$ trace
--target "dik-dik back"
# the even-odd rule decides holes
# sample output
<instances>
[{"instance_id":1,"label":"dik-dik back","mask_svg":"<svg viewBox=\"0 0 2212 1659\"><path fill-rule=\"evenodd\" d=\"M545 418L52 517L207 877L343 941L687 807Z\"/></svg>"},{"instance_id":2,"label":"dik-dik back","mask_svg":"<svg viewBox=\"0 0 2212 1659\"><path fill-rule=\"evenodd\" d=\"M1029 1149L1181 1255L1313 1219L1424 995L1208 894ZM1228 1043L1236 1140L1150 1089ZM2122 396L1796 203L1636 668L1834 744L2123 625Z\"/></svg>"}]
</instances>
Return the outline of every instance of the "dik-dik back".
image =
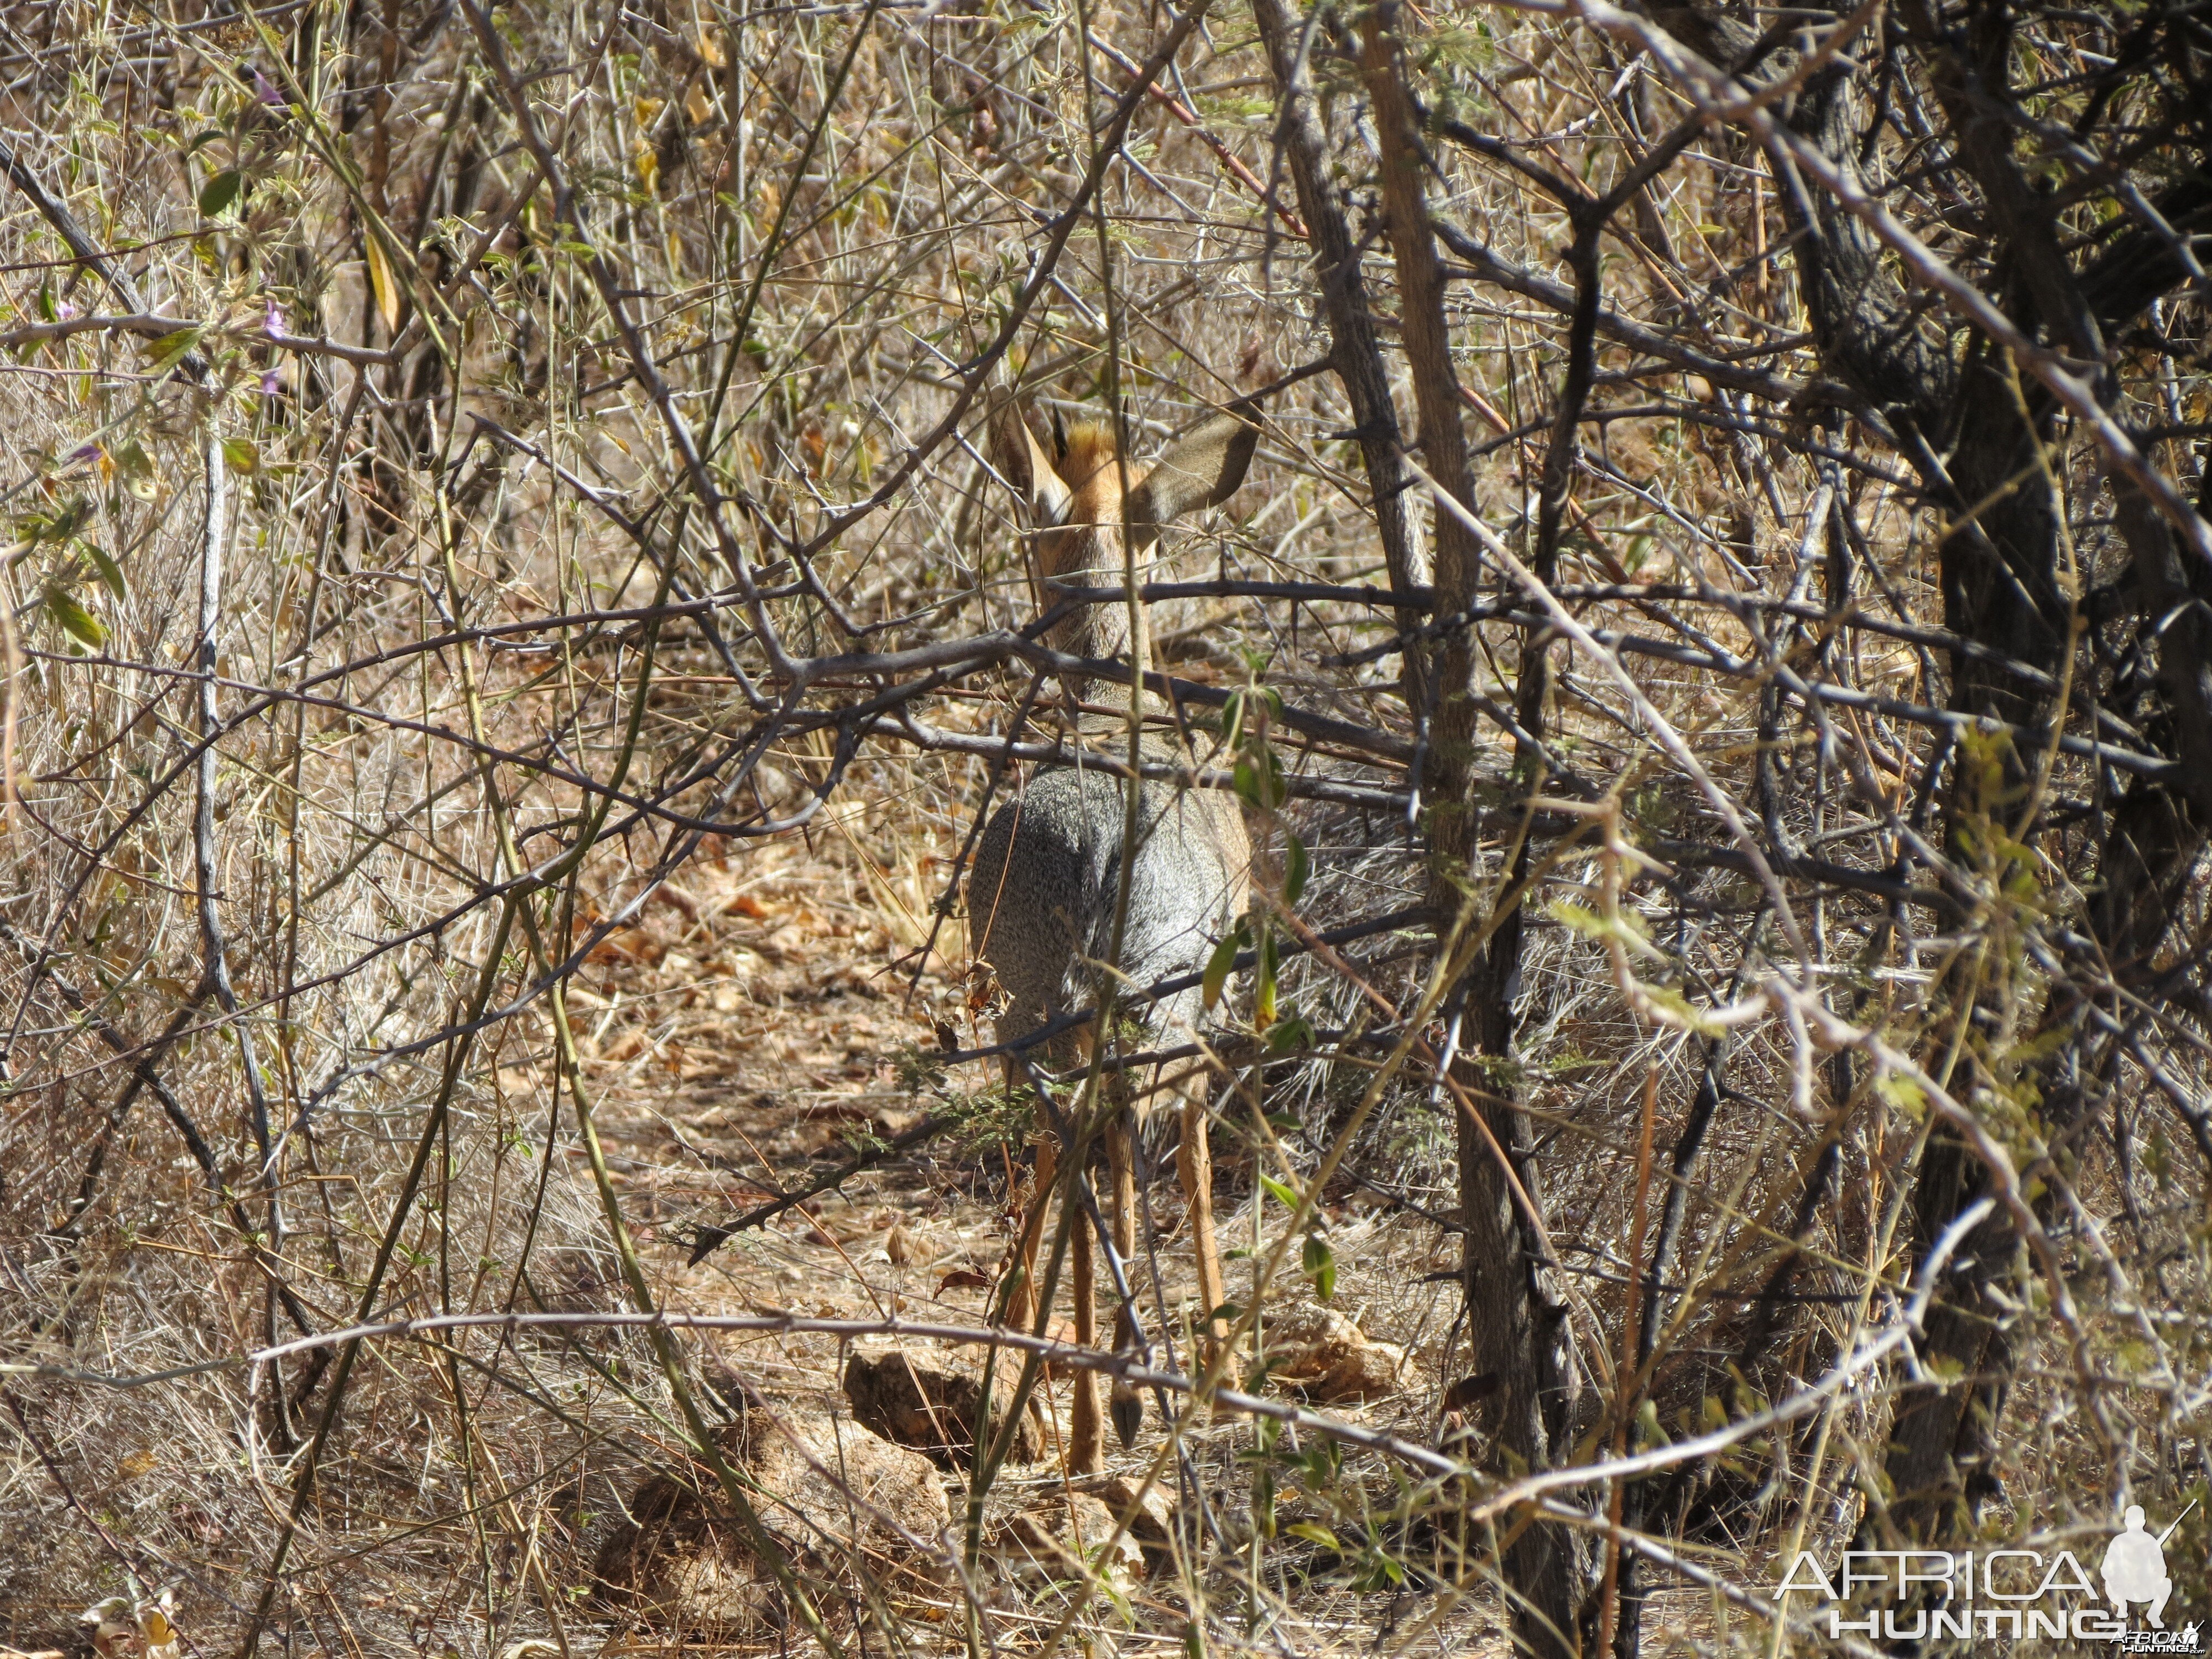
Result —
<instances>
[{"instance_id":1,"label":"dik-dik back","mask_svg":"<svg viewBox=\"0 0 2212 1659\"><path fill-rule=\"evenodd\" d=\"M1141 793L1120 951L1113 941L1127 823L1126 784L1095 769L1059 768L1039 774L1023 794L1000 807L985 830L968 890L975 955L991 963L1010 1003L1000 1021L1000 1040L1011 1041L1091 999L1097 963L1112 962L1132 992L1163 979L1195 973L1246 900L1251 853L1234 798L1149 781ZM1141 581L1162 526L1190 507L1223 501L1241 483L1257 440L1257 422L1241 408L1215 417L1165 450L1149 470L1121 465L1110 432L1079 427L1048 451L1011 403L994 420L994 461L1027 499L1035 532L1032 554L1048 606L1056 601L1049 583L1121 586L1133 550ZM1052 630L1051 644L1072 655L1100 659L1124 656L1131 641L1127 604L1083 606ZM1200 998L1195 987L1167 999L1150 1017L1170 1028L1196 1020ZM1095 681L1073 691L1127 709L1128 686ZM1172 742L1148 736L1145 747L1158 759L1173 757ZM1075 1048L1071 1036L1054 1044L1062 1060Z\"/></svg>"}]
</instances>

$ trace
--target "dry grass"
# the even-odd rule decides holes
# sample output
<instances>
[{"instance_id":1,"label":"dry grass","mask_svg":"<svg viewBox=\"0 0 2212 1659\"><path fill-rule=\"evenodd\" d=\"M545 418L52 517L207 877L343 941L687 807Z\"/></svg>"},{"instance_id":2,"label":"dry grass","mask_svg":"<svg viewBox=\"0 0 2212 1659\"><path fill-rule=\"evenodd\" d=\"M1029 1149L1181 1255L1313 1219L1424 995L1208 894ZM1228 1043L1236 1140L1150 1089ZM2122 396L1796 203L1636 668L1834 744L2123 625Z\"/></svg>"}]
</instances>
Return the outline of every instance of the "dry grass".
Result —
<instances>
[{"instance_id":1,"label":"dry grass","mask_svg":"<svg viewBox=\"0 0 2212 1659\"><path fill-rule=\"evenodd\" d=\"M1037 612L981 432L986 384L1017 381L1066 420L1117 415L1146 454L1206 409L1267 387L1267 428L1250 483L1225 509L1176 528L1150 575L1215 591L1162 600L1152 623L1163 664L1203 690L1267 684L1289 706L1266 735L1289 796L1251 811L1261 885L1279 896L1296 836L1315 873L1293 908L1327 933L1424 901L1431 707L1408 706L1391 633L1425 613L1255 586L1389 586L1329 313L1293 210L1275 76L1245 11L1212 16L1135 89L1176 16L1135 9L287 6L258 14L16 7L0 132L18 158L0 220L9 603L0 1042L0 1639L29 1650L102 1596L173 1590L188 1651L536 1655L793 1650L630 1618L592 1582L599 1545L650 1474L719 1494L698 1420L719 1425L736 1376L788 1408L836 1406L842 1335L614 1327L633 1308L733 1319L985 1322L1026 1190L957 882L999 762L1042 665L1005 638ZM1957 1211L1929 1208L1929 1129L1956 1083L2009 1172L2002 1267L1946 1288L2002 1329L1993 1487L1969 1483L1958 1536L2100 1551L2113 1499L2203 1497L2205 919L2192 828L2140 962L2117 962L2097 896L2119 880L2121 796L2183 786L2110 454L2053 428L2045 457L2076 563L2060 750L1941 734L1957 686L1942 564L1948 506L1917 453L1832 386L1759 152L1739 130L1690 143L1603 241L1604 330L1550 583L1606 649L1547 641L1550 763L1519 758L1508 718L1530 667L1530 597L1497 560L1474 623L1478 813L1465 926L1495 926L1525 849L1534 875L1513 967L1511 1053L1462 1060L1459 1087L1511 1109L1578 1389L1557 1463L1741 1431L1718 1454L1640 1484L1633 1524L1703 1579L1645 1568L1649 1653L1822 1650L1808 1607L1772 1622L1763 1598L1802 1547L1827 1558L1891 1523L1896 1404L1934 1350L1822 1389L1840 1364L1894 1330L1932 1240ZM1527 1473L1483 1408L1459 1273L1462 1117L1435 1052L1469 1053L1437 974L1448 917L1285 957L1279 1024L1254 1030L1249 972L1211 1034L1219 1221L1233 1301L1267 1310L1310 1299L1324 1257L1337 1306L1407 1353L1395 1390L1288 1428L1226 1407L1157 1418L1115 1472L1182 1480L1188 1528L1142 1583L1042 1583L968 1557L956 1528L862 1641L900 1651L1506 1652L1501 1540L1535 1512L1465 1518ZM1498 149L1432 135L1428 209L1493 262L1446 290L1453 369L1467 397L1472 504L1518 557L1537 559L1540 480L1571 349L1572 214ZM1592 27L1500 9L1445 9L1413 27L1430 109L1595 191L1690 112L1680 88ZM1319 22L1306 44L1401 410L1412 408L1380 209L1358 18ZM2202 283L2114 347L2109 399L2185 481L2203 432ZM1147 1193L1152 1336L1187 1361L1198 1307L1182 1200L1170 1180ZM1911 177L1892 193L1941 254L1986 287L1989 232ZM550 1324L331 1338L441 1315L559 1313ZM697 1229L848 1172L694 1262ZM1547 1523L1600 1537L1617 1486L1557 1492ZM2036 50L2108 64L2094 19L2042 19ZM1437 538L1426 495L1409 491L1413 570ZM1212 707L1195 708L1201 766L1229 769ZM1056 1483L1009 1471L988 1519ZM1048 695L1019 739L1067 741ZM2203 1508L2167 1559L2205 1558Z\"/></svg>"}]
</instances>

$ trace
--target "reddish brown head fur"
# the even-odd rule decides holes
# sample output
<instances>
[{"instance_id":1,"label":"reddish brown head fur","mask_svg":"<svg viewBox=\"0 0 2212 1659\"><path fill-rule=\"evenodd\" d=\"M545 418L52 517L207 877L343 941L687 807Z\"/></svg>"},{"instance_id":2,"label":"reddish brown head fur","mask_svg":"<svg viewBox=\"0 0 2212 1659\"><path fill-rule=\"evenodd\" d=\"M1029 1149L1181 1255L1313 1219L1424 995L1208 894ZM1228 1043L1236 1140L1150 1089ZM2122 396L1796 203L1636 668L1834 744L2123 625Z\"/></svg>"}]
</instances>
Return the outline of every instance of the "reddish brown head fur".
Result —
<instances>
[{"instance_id":1,"label":"reddish brown head fur","mask_svg":"<svg viewBox=\"0 0 2212 1659\"><path fill-rule=\"evenodd\" d=\"M1223 501L1240 483L1257 442L1257 422L1242 407L1216 416L1167 447L1151 468L1121 463L1113 431L1098 424L1072 428L1048 452L1012 399L1004 398L994 411L990 429L994 462L1027 500L1034 531L1034 568L1040 583L1118 586L1128 574L1128 556L1134 554L1136 580L1144 580L1162 525L1191 507ZM1127 606L1093 604L1056 625L1050 638L1056 649L1093 659L1118 657L1127 650L1129 632ZM1039 596L1048 606L1055 601L1048 591Z\"/></svg>"}]
</instances>

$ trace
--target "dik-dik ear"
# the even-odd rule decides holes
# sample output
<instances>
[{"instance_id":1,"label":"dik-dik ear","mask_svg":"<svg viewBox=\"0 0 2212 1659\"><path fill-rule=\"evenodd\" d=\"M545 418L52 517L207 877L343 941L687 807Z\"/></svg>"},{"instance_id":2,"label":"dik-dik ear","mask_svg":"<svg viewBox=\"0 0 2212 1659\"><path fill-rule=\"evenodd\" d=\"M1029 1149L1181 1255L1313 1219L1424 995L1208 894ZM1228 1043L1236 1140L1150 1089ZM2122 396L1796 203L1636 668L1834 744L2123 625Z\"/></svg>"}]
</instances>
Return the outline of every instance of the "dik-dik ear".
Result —
<instances>
[{"instance_id":1,"label":"dik-dik ear","mask_svg":"<svg viewBox=\"0 0 2212 1659\"><path fill-rule=\"evenodd\" d=\"M1016 398L1003 392L994 399L989 422L991 456L993 463L1024 498L1035 523L1042 527L1060 526L1067 520L1073 494L1036 438Z\"/></svg>"},{"instance_id":2,"label":"dik-dik ear","mask_svg":"<svg viewBox=\"0 0 2212 1659\"><path fill-rule=\"evenodd\" d=\"M1242 484L1255 449L1260 430L1256 409L1241 401L1168 447L1140 483L1131 491L1127 516L1132 530L1142 539L1151 539L1161 526L1196 507L1218 505Z\"/></svg>"}]
</instances>

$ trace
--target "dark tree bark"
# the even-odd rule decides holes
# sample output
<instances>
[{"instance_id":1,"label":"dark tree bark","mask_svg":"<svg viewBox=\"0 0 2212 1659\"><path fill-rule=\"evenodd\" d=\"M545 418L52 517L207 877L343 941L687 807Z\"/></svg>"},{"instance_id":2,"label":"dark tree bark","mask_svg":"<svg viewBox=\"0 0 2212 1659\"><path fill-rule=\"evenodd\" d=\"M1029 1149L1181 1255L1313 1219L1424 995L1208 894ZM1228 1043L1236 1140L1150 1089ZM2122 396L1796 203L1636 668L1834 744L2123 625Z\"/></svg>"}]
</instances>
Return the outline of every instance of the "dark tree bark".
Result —
<instances>
[{"instance_id":1,"label":"dark tree bark","mask_svg":"<svg viewBox=\"0 0 2212 1659\"><path fill-rule=\"evenodd\" d=\"M1526 842L1489 947L1455 998L1472 1042L1455 1063L1455 1080L1483 1119L1462 1105L1457 1131L1465 1303L1476 1373L1498 1378L1492 1415L1501 1444L1524 1469L1550 1468L1571 1437L1581 1376L1565 1299L1541 1238L1546 1189L1528 1121L1504 1078L1514 1056L1522 914L1516 890L1526 871ZM1461 388L1452 364L1441 268L1422 182L1426 164L1416 108L1407 89L1399 6L1386 3L1367 14L1364 61L1380 153L1381 192L1398 282L1401 326L1418 410L1424 467L1437 486L1472 512ZM1449 633L1435 654L1429 803L1430 908L1440 918L1460 911L1475 871L1476 645L1471 629ZM1593 1555L1586 1540L1571 1531L1516 1517L1517 1533L1502 1552L1516 1650L1539 1656L1577 1655L1586 1640ZM1435 508L1434 586L1440 613L1469 611L1479 597L1482 571L1480 545L1466 525L1440 504ZM1588 393L1588 344L1571 366L1543 483L1544 555L1555 547L1582 398ZM1546 697L1546 631L1524 631L1517 713L1522 730L1540 743ZM1532 783L1544 775L1539 757L1523 753L1521 766ZM1549 580L1552 559L1540 556L1540 572Z\"/></svg>"},{"instance_id":2,"label":"dark tree bark","mask_svg":"<svg viewBox=\"0 0 2212 1659\"><path fill-rule=\"evenodd\" d=\"M1796 272L1823 368L1876 410L1952 524L1939 549L1946 624L1962 643L1949 660L1949 708L2037 732L2058 712L2049 692L1992 665L1992 652L2057 678L2079 633L2081 593L2047 454L2056 429L2051 403L1985 338L1952 331L1943 314L1907 286L1873 229L1785 162L1773 167L1774 189L1796 242ZM2067 252L2051 191L2023 164L2037 131L2014 83L2025 8L1909 1L1882 45L1891 61L1863 66L1841 56L1807 78L1787 106L1790 126L1868 195L1885 194L1875 138L1903 58L1932 96L1954 191L1972 201L1991 294L2024 332L2110 374L2114 337L2191 274L2184 244L2212 210L2203 149L2184 147L2151 202L2078 264ZM2135 780L2098 837L2101 884L2087 919L2098 951L2124 983L2147 979L2212 821L2212 648L2205 603L2212 575L2185 562L2169 526L2131 487L2114 489L2142 614L2160 620L2154 647L2162 737L2181 763L2172 781ZM1921 1353L1959 1378L1900 1390L1889 1452L1867 1524L1898 1543L1948 1538L1998 1486L1996 1427L2014 1358L2008 1310L2019 1240L2000 1210L1959 1243L1932 1311ZM2021 830L2039 759L2030 743L1967 744L1955 758L1945 802L1944 853L1999 890L2020 856L2008 842ZM2114 1059L2088 1014L2095 995L2068 979L2021 1028L2064 1038L2028 1079L2040 1097L2039 1138L2063 1150L2074 1138ZM1932 1061L1956 1045L1951 1092L1972 1105L1999 1078L1978 1033L2016 998L2005 940L1996 936L1936 991L1949 1012L1929 1034ZM1910 1203L1923 1253L1988 1188L1988 1172L1956 1136L1940 1127L1929 1135ZM1697 5L1660 9L1662 25L1712 62L1743 69L1772 46L1747 9ZM2160 33L2189 28L2176 13L2138 24L2134 61L2113 64L2110 93L2169 48ZM2203 135L2185 90L2162 114L2137 113L2130 141L2160 118ZM1787 71L1795 59L1784 51L1746 78ZM2040 1172L2063 1182L2071 1164L2062 1151Z\"/></svg>"},{"instance_id":3,"label":"dark tree bark","mask_svg":"<svg viewBox=\"0 0 2212 1659\"><path fill-rule=\"evenodd\" d=\"M1402 499L1407 480L1399 454L1400 430L1361 268L1361 252L1350 230L1344 199L1328 175L1328 142L1308 68L1308 42L1303 26L1283 0L1252 0L1252 9L1276 82L1279 109L1277 142L1289 164L1303 217L1310 233L1312 254L1333 343L1333 362L1352 407L1387 566L1393 585L1406 589L1425 584L1429 573L1417 562L1407 539ZM1409 702L1421 706L1416 653L1407 653Z\"/></svg>"}]
</instances>

